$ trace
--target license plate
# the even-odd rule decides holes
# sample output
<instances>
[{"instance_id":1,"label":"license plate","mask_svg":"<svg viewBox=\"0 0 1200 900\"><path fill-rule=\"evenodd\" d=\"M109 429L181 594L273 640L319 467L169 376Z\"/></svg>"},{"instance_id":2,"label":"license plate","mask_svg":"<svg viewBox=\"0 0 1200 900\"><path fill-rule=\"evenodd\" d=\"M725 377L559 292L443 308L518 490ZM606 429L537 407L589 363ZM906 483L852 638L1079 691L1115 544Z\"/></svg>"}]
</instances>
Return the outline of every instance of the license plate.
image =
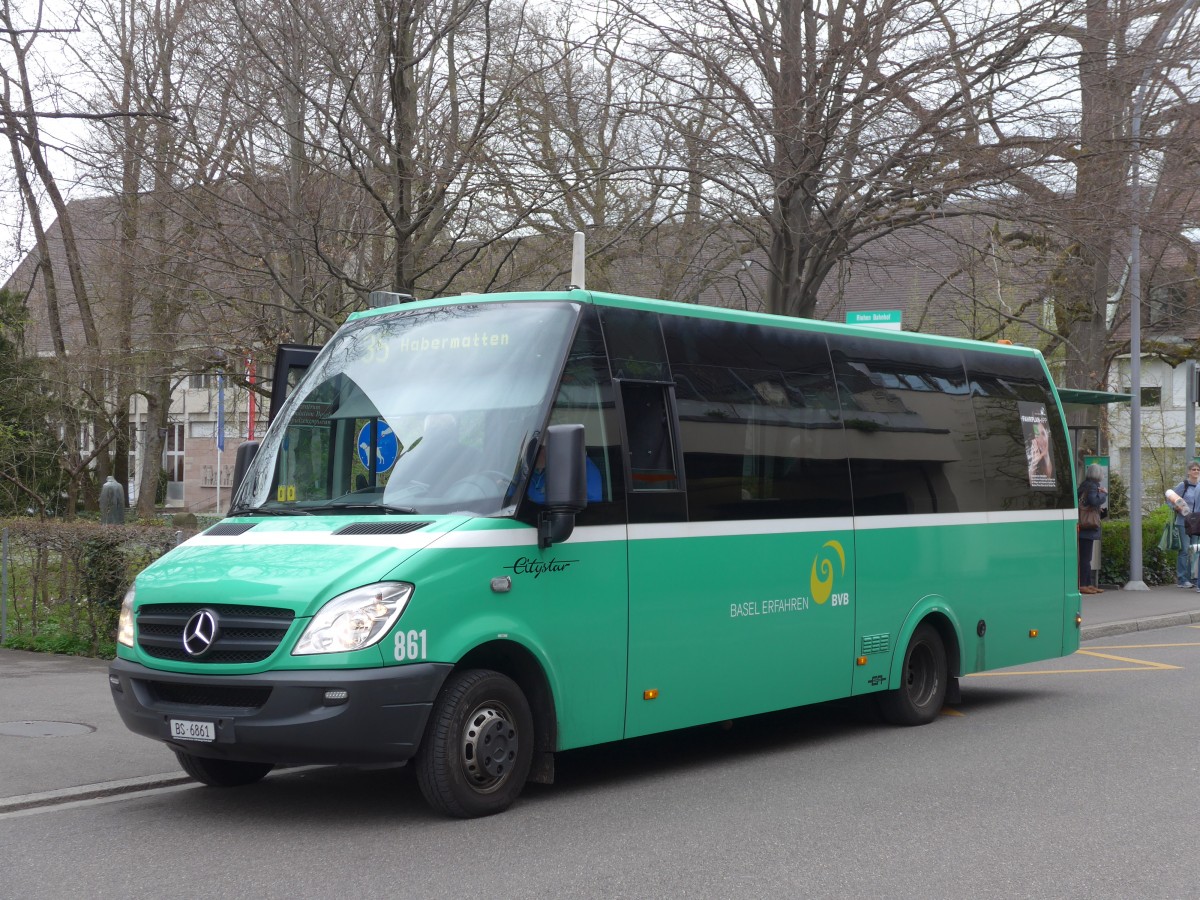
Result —
<instances>
[{"instance_id":1,"label":"license plate","mask_svg":"<svg viewBox=\"0 0 1200 900\"><path fill-rule=\"evenodd\" d=\"M215 725L210 722L174 719L169 719L169 728L171 737L178 740L184 740L204 742L215 742Z\"/></svg>"}]
</instances>

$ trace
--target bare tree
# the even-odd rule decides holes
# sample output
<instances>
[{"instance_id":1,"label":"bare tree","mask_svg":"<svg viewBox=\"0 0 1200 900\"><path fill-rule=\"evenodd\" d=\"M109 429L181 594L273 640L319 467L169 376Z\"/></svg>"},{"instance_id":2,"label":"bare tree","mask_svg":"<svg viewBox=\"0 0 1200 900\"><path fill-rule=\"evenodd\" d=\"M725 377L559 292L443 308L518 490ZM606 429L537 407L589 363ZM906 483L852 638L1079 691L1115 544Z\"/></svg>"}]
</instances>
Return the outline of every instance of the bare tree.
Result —
<instances>
[{"instance_id":1,"label":"bare tree","mask_svg":"<svg viewBox=\"0 0 1200 900\"><path fill-rule=\"evenodd\" d=\"M283 5L235 1L244 40L253 46L264 81L273 91L254 100L279 110L276 128L259 132L256 153L267 153L278 174L278 189L261 178L247 187L265 214L265 232L286 237L287 263L262 260L291 305L328 331L373 288L437 294L459 280L466 261L480 259L480 243L510 233L513 226L477 200L490 194L482 173L495 123L519 86L509 61L524 42L521 9L479 0L433 3L422 0L380 0L367 6L294 0ZM486 210L490 229L479 229L479 214ZM303 261L296 238L303 236ZM304 279L295 278L303 263Z\"/></svg>"},{"instance_id":2,"label":"bare tree","mask_svg":"<svg viewBox=\"0 0 1200 900\"><path fill-rule=\"evenodd\" d=\"M44 7L39 1L30 20L21 19L9 0L0 3L0 30L6 41L9 60L0 65L0 128L7 137L16 176L34 234L38 259L37 274L43 286L58 376L46 383L54 388L62 418L63 467L68 476L66 515L73 515L84 480L91 465L115 436L102 407L87 401L104 396L104 375L101 359L101 340L95 317L80 244L66 198L48 157L51 143L43 134L41 120L54 116L73 116L77 114L40 107L31 62L35 41L52 30L43 25ZM43 221L40 206L44 195L57 216L57 245L62 257L53 252L49 232ZM57 256L65 266L70 287L69 302L62 295L54 266ZM82 343L67 341L65 319L78 326Z\"/></svg>"},{"instance_id":3,"label":"bare tree","mask_svg":"<svg viewBox=\"0 0 1200 900\"><path fill-rule=\"evenodd\" d=\"M1184 235L1189 212L1196 210L1195 162L1192 136L1196 126L1195 83L1190 74L1198 56L1194 13L1179 20L1184 0L1150 4L1141 0L1086 0L1063 10L1036 30L1050 40L1041 53L1046 65L1037 91L1027 91L1029 102L1025 115L1010 118L990 117L986 123L994 142L1025 149L1026 164L1012 170L1007 191L995 198L994 209L1007 220L997 233L1001 243L1017 252L1029 251L1044 274L1043 294L1050 306L1051 321L1040 323L1041 305L1013 317L1038 328L1042 352L1062 365L1062 384L1080 388L1104 387L1115 355L1128 350L1128 309L1120 300L1127 287L1128 265L1120 265L1129 248L1130 206L1130 115L1135 92L1147 74L1148 104L1142 143L1146 203L1139 213L1145 229L1149 280L1173 252L1185 258L1194 253ZM1158 350L1183 354L1182 339L1190 331L1177 315L1160 318L1167 339Z\"/></svg>"},{"instance_id":4,"label":"bare tree","mask_svg":"<svg viewBox=\"0 0 1200 900\"><path fill-rule=\"evenodd\" d=\"M661 9L626 7L654 35L656 69L680 88L681 100L695 110L718 109L728 125L709 148L706 177L733 201L724 212L737 220L768 261L766 309L788 315L813 315L819 289L836 262L881 236L944 214L948 199L974 196L1006 180L1013 162L1006 146L991 140L983 125L989 115L1006 114L1001 97L1014 82L1030 75L1031 26L1050 16L1048 3L1005 12L950 0L868 0L828 4L783 0L753 4L730 0L677 0Z\"/></svg>"},{"instance_id":5,"label":"bare tree","mask_svg":"<svg viewBox=\"0 0 1200 900\"><path fill-rule=\"evenodd\" d=\"M595 15L566 3L526 17L531 38L524 53L511 59L522 86L503 116L500 139L492 144L484 182L511 222L524 224L527 244L535 240L542 253L525 246L505 275L518 283L565 284L568 268L565 236L578 229L589 233L588 285L613 291L632 280L643 290L694 303L714 273L738 255L737 243L721 232L725 221L712 215L718 205L702 200L701 154L721 127L718 110L680 107L677 91L655 73L636 23L620 14Z\"/></svg>"},{"instance_id":6,"label":"bare tree","mask_svg":"<svg viewBox=\"0 0 1200 900\"><path fill-rule=\"evenodd\" d=\"M101 48L88 59L98 90L92 102L99 108L152 111L154 117L142 120L127 116L111 123L94 146L91 178L118 196L114 242L92 262L111 294L117 358L125 362L118 382L127 392L116 401L124 414L131 393L145 398L148 419L142 447L143 468L139 474L138 511L144 516L153 513L173 389L183 375L219 366L226 352L241 349L234 327L221 329L229 269L213 258L220 206L215 199L226 181L230 147L241 130L240 110L231 102L231 88L212 46L205 4L187 0L164 3L97 3L88 9L90 19Z\"/></svg>"}]
</instances>

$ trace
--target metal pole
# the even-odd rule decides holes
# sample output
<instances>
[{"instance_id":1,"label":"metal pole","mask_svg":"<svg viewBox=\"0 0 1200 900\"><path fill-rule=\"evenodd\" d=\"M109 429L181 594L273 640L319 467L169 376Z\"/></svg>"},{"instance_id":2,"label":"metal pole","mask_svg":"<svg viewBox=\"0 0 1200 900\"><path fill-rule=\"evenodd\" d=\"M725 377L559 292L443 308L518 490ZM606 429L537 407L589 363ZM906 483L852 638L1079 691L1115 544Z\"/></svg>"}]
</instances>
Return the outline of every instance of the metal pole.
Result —
<instances>
[{"instance_id":1,"label":"metal pole","mask_svg":"<svg viewBox=\"0 0 1200 900\"><path fill-rule=\"evenodd\" d=\"M1130 366L1131 388L1130 448L1130 579L1124 590L1148 591L1143 579L1142 503L1143 497L1143 482L1141 464L1141 293L1141 200L1140 167L1142 117L1149 80L1165 42L1177 23L1199 0L1184 0L1159 36L1151 59L1144 68L1134 96L1131 119L1131 166L1130 301Z\"/></svg>"},{"instance_id":2,"label":"metal pole","mask_svg":"<svg viewBox=\"0 0 1200 900\"><path fill-rule=\"evenodd\" d=\"M1189 360L1184 363L1184 372L1186 380L1185 403L1185 436L1184 440L1185 458L1185 467L1195 456L1195 416L1197 399L1196 394L1196 361Z\"/></svg>"},{"instance_id":3,"label":"metal pole","mask_svg":"<svg viewBox=\"0 0 1200 900\"><path fill-rule=\"evenodd\" d=\"M9 533L9 529L4 527L0 541L0 644L7 640L8 588Z\"/></svg>"},{"instance_id":4,"label":"metal pole","mask_svg":"<svg viewBox=\"0 0 1200 900\"><path fill-rule=\"evenodd\" d=\"M1130 367L1131 389L1130 448L1130 578L1124 590L1148 591L1143 579L1142 503L1143 491L1141 452L1141 373L1140 352L1141 348L1140 199L1140 126L1145 83L1144 78L1134 103L1131 130L1132 135L1131 194L1132 209L1130 285Z\"/></svg>"}]
</instances>

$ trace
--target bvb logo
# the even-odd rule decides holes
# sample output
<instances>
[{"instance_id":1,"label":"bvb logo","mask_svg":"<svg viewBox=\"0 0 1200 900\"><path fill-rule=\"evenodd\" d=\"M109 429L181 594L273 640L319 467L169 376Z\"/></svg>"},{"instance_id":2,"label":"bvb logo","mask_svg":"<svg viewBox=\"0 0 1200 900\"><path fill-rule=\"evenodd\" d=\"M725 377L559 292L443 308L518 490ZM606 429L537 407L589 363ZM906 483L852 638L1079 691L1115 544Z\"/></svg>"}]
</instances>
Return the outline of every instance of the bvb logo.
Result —
<instances>
[{"instance_id":1,"label":"bvb logo","mask_svg":"<svg viewBox=\"0 0 1200 900\"><path fill-rule=\"evenodd\" d=\"M832 540L824 544L814 559L810 577L810 588L814 601L818 604L824 604L829 598L833 590L835 573L834 561L835 557L840 566L840 571L835 574L845 575L845 556L843 548L838 541Z\"/></svg>"}]
</instances>

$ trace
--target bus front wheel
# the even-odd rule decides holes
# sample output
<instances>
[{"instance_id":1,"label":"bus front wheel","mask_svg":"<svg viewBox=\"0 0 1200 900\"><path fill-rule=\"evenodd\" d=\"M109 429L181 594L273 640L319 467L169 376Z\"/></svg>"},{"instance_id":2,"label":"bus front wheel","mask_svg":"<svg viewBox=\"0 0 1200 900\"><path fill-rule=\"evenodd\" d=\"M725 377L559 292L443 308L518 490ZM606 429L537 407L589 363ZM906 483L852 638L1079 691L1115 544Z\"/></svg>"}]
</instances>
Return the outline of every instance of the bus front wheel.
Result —
<instances>
[{"instance_id":1,"label":"bus front wheel","mask_svg":"<svg viewBox=\"0 0 1200 900\"><path fill-rule=\"evenodd\" d=\"M422 793L433 808L449 815L465 818L489 815L503 811L518 797L526 781L533 756L534 728L529 705L519 686L507 676L490 670L469 670L451 674L434 705L426 733L416 758L416 773Z\"/></svg>"},{"instance_id":2,"label":"bus front wheel","mask_svg":"<svg viewBox=\"0 0 1200 900\"><path fill-rule=\"evenodd\" d=\"M943 642L937 630L924 622L916 629L906 649L901 671L901 683L899 688L879 695L878 705L883 718L891 724L909 726L928 724L936 718L942 709L948 683L947 656Z\"/></svg>"}]
</instances>

